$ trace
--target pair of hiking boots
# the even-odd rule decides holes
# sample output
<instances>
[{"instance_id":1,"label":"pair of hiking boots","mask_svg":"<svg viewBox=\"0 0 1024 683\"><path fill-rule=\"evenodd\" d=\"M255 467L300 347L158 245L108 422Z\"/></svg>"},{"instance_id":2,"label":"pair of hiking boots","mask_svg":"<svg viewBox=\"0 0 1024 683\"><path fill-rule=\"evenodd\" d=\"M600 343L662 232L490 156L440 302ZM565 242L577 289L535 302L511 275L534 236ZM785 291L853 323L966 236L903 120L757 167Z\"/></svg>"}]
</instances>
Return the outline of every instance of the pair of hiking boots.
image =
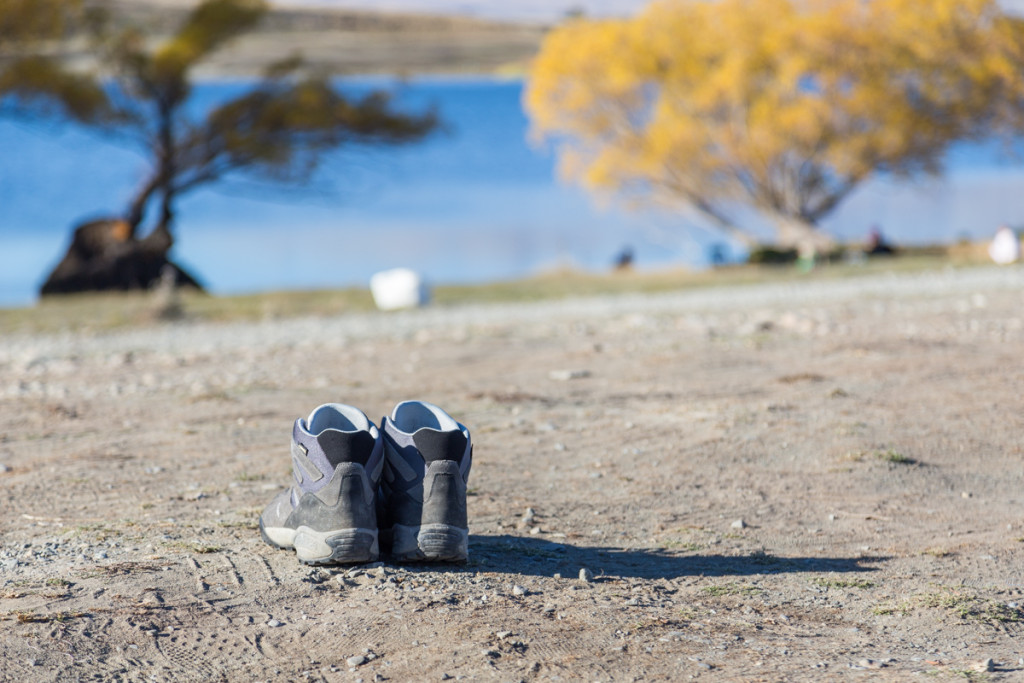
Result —
<instances>
[{"instance_id":1,"label":"pair of hiking boots","mask_svg":"<svg viewBox=\"0 0 1024 683\"><path fill-rule=\"evenodd\" d=\"M469 430L436 405L416 400L399 403L378 429L362 411L351 406L334 403L318 406L305 420L297 418L292 431L291 453L294 484L274 498L261 515L259 525L262 538L276 548L294 550L301 562L312 565L373 562L383 549L396 561L464 562L468 559L467 483L473 456Z\"/></svg>"}]
</instances>

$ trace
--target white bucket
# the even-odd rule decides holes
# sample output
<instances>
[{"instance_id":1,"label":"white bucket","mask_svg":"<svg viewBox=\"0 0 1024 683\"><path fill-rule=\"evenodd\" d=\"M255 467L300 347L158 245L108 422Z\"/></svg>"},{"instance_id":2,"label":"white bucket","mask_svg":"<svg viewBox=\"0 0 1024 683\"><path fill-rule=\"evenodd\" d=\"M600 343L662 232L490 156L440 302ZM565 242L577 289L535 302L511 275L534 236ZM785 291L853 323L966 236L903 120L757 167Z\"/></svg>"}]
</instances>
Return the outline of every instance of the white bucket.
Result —
<instances>
[{"instance_id":1,"label":"white bucket","mask_svg":"<svg viewBox=\"0 0 1024 683\"><path fill-rule=\"evenodd\" d=\"M430 294L428 287L419 273L406 268L397 268L376 273L370 278L370 288L376 306L381 310L394 310L420 307L425 305L429 302Z\"/></svg>"}]
</instances>

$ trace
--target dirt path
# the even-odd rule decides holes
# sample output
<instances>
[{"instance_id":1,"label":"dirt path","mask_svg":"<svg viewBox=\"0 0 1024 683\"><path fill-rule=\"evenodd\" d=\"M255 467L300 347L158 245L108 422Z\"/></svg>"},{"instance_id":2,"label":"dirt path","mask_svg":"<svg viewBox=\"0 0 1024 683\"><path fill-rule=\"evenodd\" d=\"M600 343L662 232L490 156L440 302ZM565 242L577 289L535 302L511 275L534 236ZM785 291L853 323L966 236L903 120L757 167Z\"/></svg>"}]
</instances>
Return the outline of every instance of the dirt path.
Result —
<instances>
[{"instance_id":1,"label":"dirt path","mask_svg":"<svg viewBox=\"0 0 1024 683\"><path fill-rule=\"evenodd\" d=\"M177 325L95 336L0 337L0 680L520 680L659 680L710 677L751 680L909 679L918 675L1019 680L1024 674L1024 473L1021 432L1024 271L983 269L810 285L736 288L667 295L224 325ZM376 419L403 398L432 399L469 426L477 446L471 485L471 563L463 567L306 568L260 541L255 525L260 508L288 479L290 422L325 400L353 403Z\"/></svg>"}]
</instances>

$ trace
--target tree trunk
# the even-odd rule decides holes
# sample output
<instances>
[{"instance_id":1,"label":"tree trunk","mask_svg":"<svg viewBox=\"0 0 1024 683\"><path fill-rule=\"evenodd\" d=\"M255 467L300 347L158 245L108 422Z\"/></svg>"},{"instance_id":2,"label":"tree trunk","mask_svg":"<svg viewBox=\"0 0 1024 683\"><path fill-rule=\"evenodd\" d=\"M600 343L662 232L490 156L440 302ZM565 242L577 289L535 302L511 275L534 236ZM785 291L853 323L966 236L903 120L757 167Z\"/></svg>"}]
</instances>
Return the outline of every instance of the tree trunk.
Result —
<instances>
[{"instance_id":1,"label":"tree trunk","mask_svg":"<svg viewBox=\"0 0 1024 683\"><path fill-rule=\"evenodd\" d=\"M201 290L201 285L186 271L168 259L167 254L174 242L166 224L162 223L143 239L136 238L128 221L120 219L105 219L87 223L77 227L67 253L49 276L39 292L43 295L97 291L122 291L151 289L157 285L165 268L170 267L176 286L189 286Z\"/></svg>"},{"instance_id":2,"label":"tree trunk","mask_svg":"<svg viewBox=\"0 0 1024 683\"><path fill-rule=\"evenodd\" d=\"M827 254L835 249L836 243L832 237L824 233L811 223L799 218L775 214L769 216L776 227L778 245L787 248L795 248L801 255Z\"/></svg>"},{"instance_id":3,"label":"tree trunk","mask_svg":"<svg viewBox=\"0 0 1024 683\"><path fill-rule=\"evenodd\" d=\"M155 151L160 167L140 188L127 209L126 218L95 221L76 227L72 243L63 259L53 271L41 289L42 295L90 291L151 289L162 281L173 286L189 286L202 289L198 282L180 267L168 260L167 255L174 243L170 228L174 218L173 203L176 193L173 183L175 176L175 154L173 121L174 107L162 104L159 111L159 142ZM148 205L155 199L159 200L157 226L142 239L137 235Z\"/></svg>"}]
</instances>

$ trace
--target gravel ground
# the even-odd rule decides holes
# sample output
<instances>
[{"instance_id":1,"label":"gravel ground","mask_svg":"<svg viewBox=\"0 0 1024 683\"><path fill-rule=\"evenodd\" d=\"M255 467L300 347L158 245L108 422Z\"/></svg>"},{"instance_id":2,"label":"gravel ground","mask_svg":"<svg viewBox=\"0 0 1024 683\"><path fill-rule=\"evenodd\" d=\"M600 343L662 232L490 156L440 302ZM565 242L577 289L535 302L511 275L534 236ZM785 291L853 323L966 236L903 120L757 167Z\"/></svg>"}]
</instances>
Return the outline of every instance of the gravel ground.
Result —
<instances>
[{"instance_id":1,"label":"gravel ground","mask_svg":"<svg viewBox=\"0 0 1024 683\"><path fill-rule=\"evenodd\" d=\"M0 342L0 650L0 680L670 680L705 677L751 680L936 677L999 680L1024 679L1024 501L1020 404L1024 339L1024 270L986 268L675 293L224 324L177 323L95 334L4 335ZM470 563L461 566L372 566L311 569L262 543L255 526L260 509L289 479L288 442L292 420L326 401L351 402L375 418L406 398L431 399L470 427L476 444L470 503Z\"/></svg>"}]
</instances>

